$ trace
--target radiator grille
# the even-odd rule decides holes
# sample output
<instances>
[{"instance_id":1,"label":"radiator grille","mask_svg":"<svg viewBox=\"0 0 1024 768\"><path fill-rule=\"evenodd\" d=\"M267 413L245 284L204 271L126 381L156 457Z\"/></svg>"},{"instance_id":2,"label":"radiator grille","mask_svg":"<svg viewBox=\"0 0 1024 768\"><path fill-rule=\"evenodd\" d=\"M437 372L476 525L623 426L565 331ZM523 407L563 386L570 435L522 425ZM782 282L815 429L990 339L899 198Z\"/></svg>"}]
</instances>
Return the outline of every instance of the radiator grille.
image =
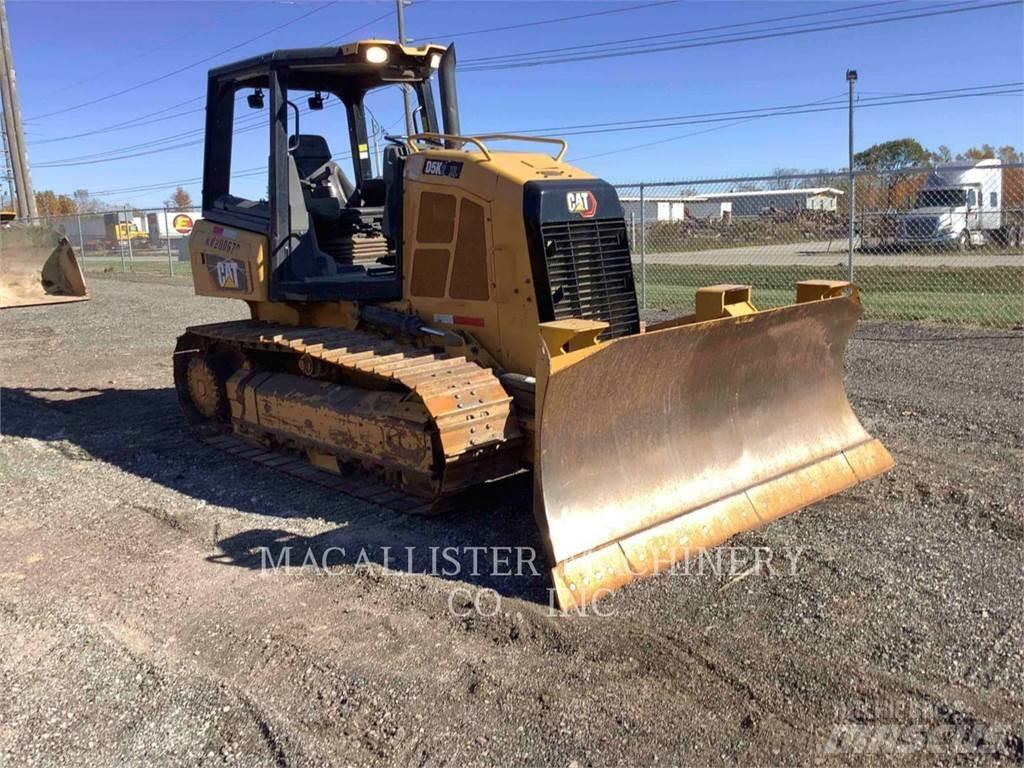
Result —
<instances>
[{"instance_id":1,"label":"radiator grille","mask_svg":"<svg viewBox=\"0 0 1024 768\"><path fill-rule=\"evenodd\" d=\"M930 238L936 235L938 228L938 217L918 217L905 218L903 222L905 236L909 238Z\"/></svg>"},{"instance_id":2,"label":"radiator grille","mask_svg":"<svg viewBox=\"0 0 1024 768\"><path fill-rule=\"evenodd\" d=\"M620 219L605 219L545 223L540 226L555 319L578 318L600 320L609 323L609 327L599 338L606 339L639 333L639 316L633 274L624 221Z\"/></svg>"}]
</instances>

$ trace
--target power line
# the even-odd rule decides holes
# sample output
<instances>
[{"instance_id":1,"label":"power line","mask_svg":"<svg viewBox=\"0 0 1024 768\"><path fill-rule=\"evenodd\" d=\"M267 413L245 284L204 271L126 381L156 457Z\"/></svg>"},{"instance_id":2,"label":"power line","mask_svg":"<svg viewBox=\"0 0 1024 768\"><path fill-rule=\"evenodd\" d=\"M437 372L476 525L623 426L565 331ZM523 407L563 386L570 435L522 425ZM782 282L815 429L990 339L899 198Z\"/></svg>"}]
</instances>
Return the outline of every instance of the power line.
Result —
<instances>
[{"instance_id":1,"label":"power line","mask_svg":"<svg viewBox=\"0 0 1024 768\"><path fill-rule=\"evenodd\" d=\"M556 133L562 136L570 136L620 132L723 121L762 112L779 113L817 106L821 102L806 103L723 111L604 122L522 129L511 133L533 134ZM202 128L183 133L95 153L35 163L37 167L59 167L108 163L203 144ZM898 94L901 98L997 89L1024 85L1024 81ZM241 127L236 123L236 135L267 127L262 115L255 115L250 118L241 118ZM889 97L864 97L860 102L866 104L876 99ZM341 103L333 100L326 108L338 107ZM309 114L310 110L301 107L300 114ZM199 137L192 141L181 141L191 136Z\"/></svg>"},{"instance_id":2,"label":"power line","mask_svg":"<svg viewBox=\"0 0 1024 768\"><path fill-rule=\"evenodd\" d=\"M106 197L135 192L146 191L165 188L169 186L181 184L188 185L197 184L202 181L202 177L192 177L192 178L149 183L145 185L121 188L90 193L93 197ZM248 177L267 174L267 166L259 166L253 168L243 169L231 174L231 178ZM386 137L389 130L405 118L400 117L386 126L380 126L380 130L371 132L370 138L382 139ZM338 153L331 156L332 161L343 160L352 158L351 153Z\"/></svg>"},{"instance_id":3,"label":"power line","mask_svg":"<svg viewBox=\"0 0 1024 768\"><path fill-rule=\"evenodd\" d=\"M553 54L588 49L659 39L688 36L705 32L718 31L811 17L816 16L850 12L867 8L900 4L908 0L886 0L877 2L807 13L802 13L695 29L602 42L568 46L516 54L498 55L467 60L466 64L474 61L479 62L533 55Z\"/></svg>"},{"instance_id":4,"label":"power line","mask_svg":"<svg viewBox=\"0 0 1024 768\"><path fill-rule=\"evenodd\" d=\"M130 120L100 128L53 138L35 140L35 144L53 143L118 131L136 128L146 125L168 121L180 117L205 111L205 107L199 107L172 115L148 120L143 119L151 115L141 116ZM189 102L184 102L173 106L179 106ZM198 97L192 101L200 100L203 97ZM160 113L168 111L164 108Z\"/></svg>"},{"instance_id":5,"label":"power line","mask_svg":"<svg viewBox=\"0 0 1024 768\"><path fill-rule=\"evenodd\" d=\"M93 72L89 75L50 92L49 96L56 96L82 84L96 80L98 76L117 71L122 72L125 66L135 61L149 57L158 52L181 44L182 40L192 37L204 27L198 25L194 25L184 36L177 32L174 36L163 44L150 48L143 52L118 61L117 63L106 69ZM219 19L217 23L222 23L226 18L230 19L245 9L244 4L238 4L232 11Z\"/></svg>"},{"instance_id":6,"label":"power line","mask_svg":"<svg viewBox=\"0 0 1024 768\"><path fill-rule=\"evenodd\" d=\"M556 133L563 136L582 135L593 133L615 132L672 126L703 118L727 118L748 115L752 113L785 111L817 106L826 102L824 100L804 103L760 108L755 108L636 119L595 123L580 124L508 131L509 133L530 134ZM866 104L879 99L919 97L991 90L1024 86L1024 81L1010 82L937 90L886 94L886 96L862 97L858 103ZM836 99L846 94L839 94L828 99Z\"/></svg>"},{"instance_id":7,"label":"power line","mask_svg":"<svg viewBox=\"0 0 1024 768\"><path fill-rule=\"evenodd\" d=\"M202 112L206 109L203 106L156 120L146 120L169 112L187 104L203 100L205 96L197 96L182 101L178 101L155 112L147 113L132 119L82 132L38 140L34 143L49 143L90 136L149 125ZM371 19L366 23L353 28L340 36L327 41L322 45L326 45L346 38L350 35L377 23L382 19L394 14L394 10ZM196 63L202 63L221 54L216 53ZM300 16L287 24L293 24L305 16ZM276 28L264 34L269 34L281 28ZM36 118L37 120L49 116L43 115ZM259 38L252 38L249 42Z\"/></svg>"},{"instance_id":8,"label":"power line","mask_svg":"<svg viewBox=\"0 0 1024 768\"><path fill-rule=\"evenodd\" d=\"M620 54L631 54L635 52L656 52L660 50L674 50L676 44L688 44L694 47L700 42L729 42L748 39L736 35L758 35L771 32L795 31L811 32L825 28L832 20L823 20L779 26L764 26L773 22L807 18L824 14L847 13L856 10L901 4L904 0L896 0L892 2L872 3L805 14L800 14L700 29L629 38L530 52L489 56L465 62L480 67L505 61L551 62L556 64L564 58L571 60L589 60L589 56L602 54L611 49ZM877 11L834 20L837 24L847 24L862 20L883 21L884 17L909 12L904 10ZM959 0L953 3L938 3L911 11L917 12L971 5L970 0ZM735 29L759 25L763 28L740 32L732 32L694 37L699 32ZM652 48L652 42L660 48ZM692 38L683 41L677 38Z\"/></svg>"},{"instance_id":9,"label":"power line","mask_svg":"<svg viewBox=\"0 0 1024 768\"><path fill-rule=\"evenodd\" d=\"M553 57L533 60L526 58L527 54L521 54L524 58L511 58L500 63L487 63L498 57L477 60L476 67L470 62L460 68L462 72L473 72L542 66L656 53L668 51L697 48L768 39L897 22L960 13L965 13L1000 7L1020 4L1022 0L1004 0L961 8L945 8L923 12L916 12L890 18L873 18L857 21L848 21L820 25L809 28L734 36L727 39L667 44L654 47L639 47L626 50L613 50L582 55ZM616 42L610 41L604 44L613 47ZM511 53L509 57L517 56Z\"/></svg>"},{"instance_id":10,"label":"power line","mask_svg":"<svg viewBox=\"0 0 1024 768\"><path fill-rule=\"evenodd\" d=\"M574 160L591 159L671 142L684 138L717 130L741 123L764 118L846 110L847 106L841 105L753 115L726 125L635 145L624 146L605 152L579 157ZM953 94L941 96L862 103L858 101L858 108L863 108L932 102L989 96L1008 95L1024 93L1024 89L1018 88L980 93ZM675 125L690 125L702 122L720 122L720 119L704 121L695 121L688 123L667 124L659 127L671 127Z\"/></svg>"},{"instance_id":11,"label":"power line","mask_svg":"<svg viewBox=\"0 0 1024 768\"><path fill-rule=\"evenodd\" d=\"M191 146L203 144L204 127L185 132L126 146L108 149L100 152L45 161L36 165L48 168L106 163L164 152ZM232 134L237 135L267 128L268 123L262 114L239 118L235 125L236 129ZM342 102L334 100L323 109L331 109L340 106ZM313 110L302 107L299 114L309 115ZM183 142L180 140L192 136L198 136L194 141ZM131 152L131 154L111 154ZM133 152L135 150L147 150Z\"/></svg>"},{"instance_id":12,"label":"power line","mask_svg":"<svg viewBox=\"0 0 1024 768\"><path fill-rule=\"evenodd\" d=\"M569 21L574 21L586 18L623 13L667 5L677 4L681 0L661 0L653 2L621 8L577 14L555 18L474 30L463 31L454 33L436 34L429 34L409 39L416 40L449 39L493 32L519 29Z\"/></svg>"},{"instance_id":13,"label":"power line","mask_svg":"<svg viewBox=\"0 0 1024 768\"><path fill-rule=\"evenodd\" d=\"M653 118L649 121L664 121L654 125L635 125L631 127L616 127L618 123L596 124L563 127L568 129L604 126L591 130L582 130L562 135L584 135L612 133L653 128L675 127L685 125L711 125L711 127L697 131L644 143L621 147L604 152L578 157L577 161L615 154L635 149L641 149L766 118L845 110L846 106L834 101L839 95L818 101L797 105L770 107L747 110L736 110L687 116ZM935 91L909 92L897 98L881 97L860 99L859 107L875 107L934 102L990 96L1024 94L1024 81ZM157 182L153 184L94 193L96 197L110 196L159 189L178 184L200 183L202 178ZM255 176L267 173L265 167L241 170L231 177ZM555 127L546 129L526 129L520 133L550 131L557 132L563 129ZM351 155L337 155L334 159L345 159Z\"/></svg>"},{"instance_id":14,"label":"power line","mask_svg":"<svg viewBox=\"0 0 1024 768\"><path fill-rule=\"evenodd\" d=\"M344 33L325 42L321 45L327 45L344 40L348 39L348 36L373 24L393 16L396 12L392 10Z\"/></svg>"},{"instance_id":15,"label":"power line","mask_svg":"<svg viewBox=\"0 0 1024 768\"><path fill-rule=\"evenodd\" d=\"M42 119L65 113L98 103L109 100L174 76L270 35L337 4L341 0L331 0L286 22L278 25L262 33L203 58L164 74L111 93L98 97L93 97L87 101L37 116L30 119Z\"/></svg>"}]
</instances>

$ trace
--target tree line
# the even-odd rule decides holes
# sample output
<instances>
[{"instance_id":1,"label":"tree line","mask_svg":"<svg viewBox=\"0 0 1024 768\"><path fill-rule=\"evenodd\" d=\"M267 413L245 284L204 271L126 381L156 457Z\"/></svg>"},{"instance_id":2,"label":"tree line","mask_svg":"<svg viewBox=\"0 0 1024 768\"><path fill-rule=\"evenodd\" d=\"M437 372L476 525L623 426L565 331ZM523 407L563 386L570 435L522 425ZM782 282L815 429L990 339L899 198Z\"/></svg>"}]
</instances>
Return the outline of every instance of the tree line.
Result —
<instances>
[{"instance_id":1,"label":"tree line","mask_svg":"<svg viewBox=\"0 0 1024 768\"><path fill-rule=\"evenodd\" d=\"M124 206L113 205L93 195L87 189L78 189L70 195L56 193L51 190L38 191L35 196L39 216L54 216L98 213L123 209ZM165 201L166 207L174 209L183 209L192 207L193 203L190 193L179 185ZM136 206L127 206L135 210Z\"/></svg>"}]
</instances>

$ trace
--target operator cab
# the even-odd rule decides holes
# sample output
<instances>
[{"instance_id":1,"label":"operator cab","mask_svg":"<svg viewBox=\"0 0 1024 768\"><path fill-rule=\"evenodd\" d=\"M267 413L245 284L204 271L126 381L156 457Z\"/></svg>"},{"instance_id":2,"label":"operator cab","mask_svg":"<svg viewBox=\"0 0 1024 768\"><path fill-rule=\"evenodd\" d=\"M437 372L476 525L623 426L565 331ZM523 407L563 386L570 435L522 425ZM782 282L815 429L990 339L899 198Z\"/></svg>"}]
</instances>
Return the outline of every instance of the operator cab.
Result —
<instances>
[{"instance_id":1,"label":"operator cab","mask_svg":"<svg viewBox=\"0 0 1024 768\"><path fill-rule=\"evenodd\" d=\"M454 49L432 45L416 48L371 39L344 46L277 51L211 70L208 83L203 195L203 216L217 224L265 234L269 240L270 300L291 301L360 300L382 301L400 298L402 277L401 228L403 162L407 151L406 137L388 135L365 102L369 93L387 88L399 115L403 108L403 88L410 89L414 133L440 133L431 81L434 71L443 69L441 97L446 133L458 133L454 88ZM250 187L248 195L234 194L232 178L254 176L252 169L232 169L232 137L256 125L246 111L235 109L240 104L262 113L270 130L265 199ZM322 128L304 128L315 119Z\"/></svg>"}]
</instances>

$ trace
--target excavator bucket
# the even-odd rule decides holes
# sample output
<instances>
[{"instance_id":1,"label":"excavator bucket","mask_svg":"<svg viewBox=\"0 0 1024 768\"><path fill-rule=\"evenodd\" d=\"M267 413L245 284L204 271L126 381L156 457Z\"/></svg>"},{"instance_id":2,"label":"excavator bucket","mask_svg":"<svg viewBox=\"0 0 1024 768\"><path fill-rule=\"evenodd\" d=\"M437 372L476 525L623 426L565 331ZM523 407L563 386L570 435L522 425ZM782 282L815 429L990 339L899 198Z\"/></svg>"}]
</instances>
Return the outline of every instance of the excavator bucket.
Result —
<instances>
[{"instance_id":1,"label":"excavator bucket","mask_svg":"<svg viewBox=\"0 0 1024 768\"><path fill-rule=\"evenodd\" d=\"M677 562L886 471L894 464L887 450L864 429L850 407L843 385L843 351L861 313L856 288L845 283L814 282L798 285L798 304L758 313L749 303L749 286L715 286L710 299L746 288L746 302L721 303L720 318L700 322L701 296L696 317L681 325L588 345L559 344L573 329L544 332L538 368L538 434L535 443L535 512L546 535L558 604L564 609L578 608L639 577L666 571Z\"/></svg>"},{"instance_id":2,"label":"excavator bucket","mask_svg":"<svg viewBox=\"0 0 1024 768\"><path fill-rule=\"evenodd\" d=\"M0 228L0 308L5 308L87 300L89 296L84 277L72 247L67 239L48 227L15 222Z\"/></svg>"}]
</instances>

